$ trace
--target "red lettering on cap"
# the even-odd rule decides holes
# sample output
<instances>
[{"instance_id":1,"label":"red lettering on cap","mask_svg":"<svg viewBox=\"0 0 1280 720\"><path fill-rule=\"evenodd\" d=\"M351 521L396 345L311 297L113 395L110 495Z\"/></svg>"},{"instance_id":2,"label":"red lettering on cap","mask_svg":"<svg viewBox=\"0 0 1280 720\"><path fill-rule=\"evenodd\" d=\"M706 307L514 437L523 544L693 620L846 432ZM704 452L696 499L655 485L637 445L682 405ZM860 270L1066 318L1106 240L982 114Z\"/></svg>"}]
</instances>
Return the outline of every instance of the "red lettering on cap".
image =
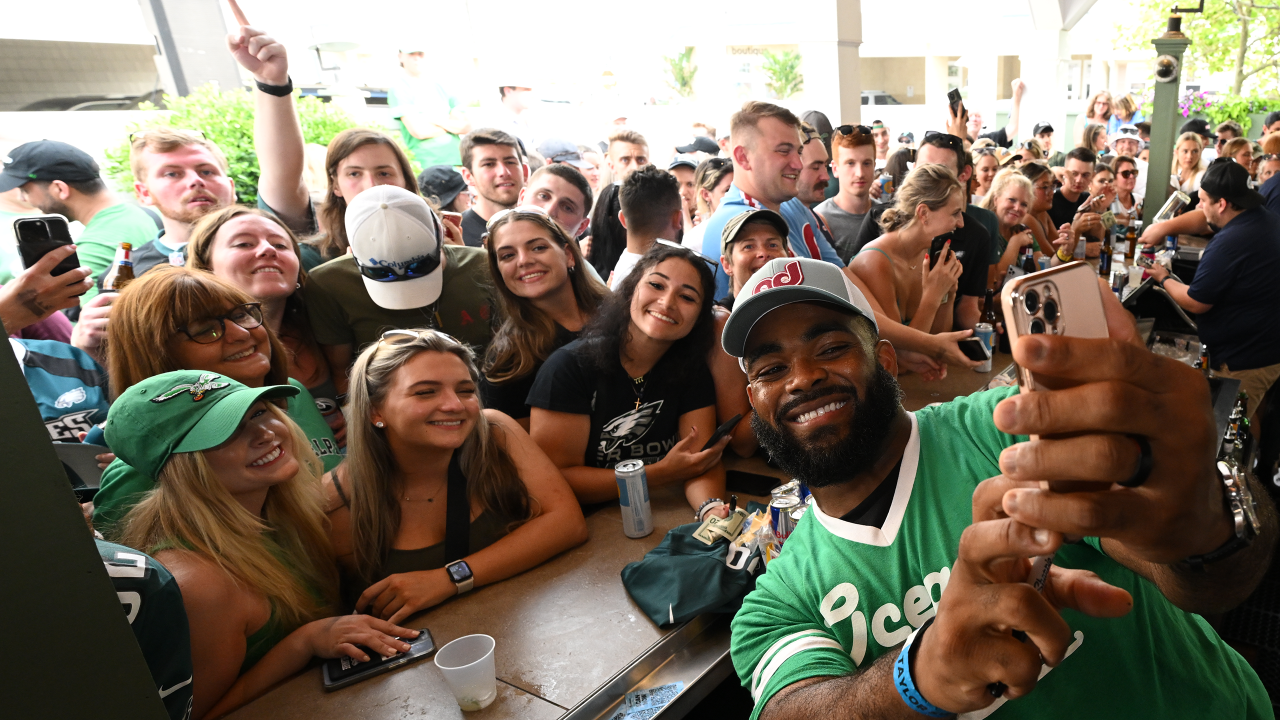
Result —
<instances>
[{"instance_id":1,"label":"red lettering on cap","mask_svg":"<svg viewBox=\"0 0 1280 720\"><path fill-rule=\"evenodd\" d=\"M802 284L804 278L801 264L797 261L790 261L784 266L784 270L772 276L761 280L752 291L753 295L767 289Z\"/></svg>"}]
</instances>

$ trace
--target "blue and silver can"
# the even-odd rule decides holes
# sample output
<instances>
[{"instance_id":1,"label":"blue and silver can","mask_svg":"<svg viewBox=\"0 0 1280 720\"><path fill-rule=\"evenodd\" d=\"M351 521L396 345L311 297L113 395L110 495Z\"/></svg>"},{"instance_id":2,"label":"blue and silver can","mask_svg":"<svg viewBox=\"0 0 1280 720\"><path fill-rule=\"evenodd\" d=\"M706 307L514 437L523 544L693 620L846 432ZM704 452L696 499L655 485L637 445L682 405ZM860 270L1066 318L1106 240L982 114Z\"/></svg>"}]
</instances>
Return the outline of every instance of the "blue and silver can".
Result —
<instances>
[{"instance_id":1,"label":"blue and silver can","mask_svg":"<svg viewBox=\"0 0 1280 720\"><path fill-rule=\"evenodd\" d=\"M1172 252L1176 252L1178 247L1178 236L1175 234L1166 236L1166 241L1165 246L1168 251Z\"/></svg>"},{"instance_id":2,"label":"blue and silver can","mask_svg":"<svg viewBox=\"0 0 1280 720\"><path fill-rule=\"evenodd\" d=\"M784 543L796 525L791 515L791 511L802 505L798 496L783 496L772 499L769 506L771 525L774 536L780 543Z\"/></svg>"},{"instance_id":3,"label":"blue and silver can","mask_svg":"<svg viewBox=\"0 0 1280 720\"><path fill-rule=\"evenodd\" d=\"M640 538L651 534L654 529L647 483L647 477L642 460L628 460L615 465L615 474L619 489L620 504L625 536L631 538Z\"/></svg>"}]
</instances>

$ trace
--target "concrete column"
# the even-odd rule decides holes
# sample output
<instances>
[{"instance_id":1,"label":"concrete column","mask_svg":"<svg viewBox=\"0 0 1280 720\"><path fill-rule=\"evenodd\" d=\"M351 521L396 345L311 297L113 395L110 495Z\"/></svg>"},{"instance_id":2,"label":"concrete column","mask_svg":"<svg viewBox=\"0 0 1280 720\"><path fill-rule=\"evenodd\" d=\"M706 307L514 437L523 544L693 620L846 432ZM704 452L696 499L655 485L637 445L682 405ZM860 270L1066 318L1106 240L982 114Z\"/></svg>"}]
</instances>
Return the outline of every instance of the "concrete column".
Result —
<instances>
[{"instance_id":1,"label":"concrete column","mask_svg":"<svg viewBox=\"0 0 1280 720\"><path fill-rule=\"evenodd\" d=\"M1144 203L1144 224L1150 223L1169 195L1168 186L1178 125L1182 120L1178 107L1178 98L1181 80L1183 54L1191 42L1180 33L1168 33L1152 41L1156 49L1156 56L1171 55L1178 60L1178 72L1170 82L1156 82L1151 123L1149 166Z\"/></svg>"},{"instance_id":2,"label":"concrete column","mask_svg":"<svg viewBox=\"0 0 1280 720\"><path fill-rule=\"evenodd\" d=\"M1000 127L996 114L996 101L998 97L998 79L999 75L998 56L992 55L967 53L963 56L968 72L966 107L982 114L984 123L989 129L994 130Z\"/></svg>"},{"instance_id":3,"label":"concrete column","mask_svg":"<svg viewBox=\"0 0 1280 720\"><path fill-rule=\"evenodd\" d=\"M937 107L943 107L946 103L949 79L948 72L949 58L945 56L930 55L925 57L925 103Z\"/></svg>"},{"instance_id":4,"label":"concrete column","mask_svg":"<svg viewBox=\"0 0 1280 720\"><path fill-rule=\"evenodd\" d=\"M227 51L225 37L228 32L218 0L139 0L149 30L156 38L163 57L157 59L165 92L170 94L185 95L203 84L214 82L224 90L239 89L242 83L238 65Z\"/></svg>"},{"instance_id":5,"label":"concrete column","mask_svg":"<svg viewBox=\"0 0 1280 720\"><path fill-rule=\"evenodd\" d=\"M1073 147L1072 129L1067 125L1065 93L1066 79L1070 57L1067 41L1067 32L1055 29L1036 31L1035 36L1029 44L1036 51L1020 55L1021 75L1027 85L1021 106L1020 133L1028 139L1034 125L1046 121L1054 128L1053 151L1065 151Z\"/></svg>"},{"instance_id":6,"label":"concrete column","mask_svg":"<svg viewBox=\"0 0 1280 720\"><path fill-rule=\"evenodd\" d=\"M862 40L861 0L829 0L829 6L817 16L834 17L835 22L829 23L817 34L820 39L799 43L805 84L803 110L816 109L825 113L834 125L859 123L861 116L861 85L859 51Z\"/></svg>"}]
</instances>

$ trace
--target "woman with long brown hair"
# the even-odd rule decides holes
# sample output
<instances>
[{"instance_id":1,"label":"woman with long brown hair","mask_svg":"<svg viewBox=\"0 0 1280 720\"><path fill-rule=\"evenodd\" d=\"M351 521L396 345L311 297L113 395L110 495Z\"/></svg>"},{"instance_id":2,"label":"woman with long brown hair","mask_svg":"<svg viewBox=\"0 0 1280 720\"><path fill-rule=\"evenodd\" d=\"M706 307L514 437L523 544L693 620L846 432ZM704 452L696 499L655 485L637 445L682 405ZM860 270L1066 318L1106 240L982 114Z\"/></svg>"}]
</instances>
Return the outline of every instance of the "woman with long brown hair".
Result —
<instances>
[{"instance_id":1,"label":"woman with long brown hair","mask_svg":"<svg viewBox=\"0 0 1280 720\"><path fill-rule=\"evenodd\" d=\"M478 394L479 375L472 351L446 334L430 329L390 330L357 358L350 377L348 461L324 477L333 544L342 567L350 579L355 609L395 622L477 586L495 582L535 566L587 539L585 520L565 480L519 425L498 411L483 409Z\"/></svg>"},{"instance_id":2,"label":"woman with long brown hair","mask_svg":"<svg viewBox=\"0 0 1280 720\"><path fill-rule=\"evenodd\" d=\"M1103 90L1092 95L1087 102L1084 114L1077 118L1077 125L1099 124L1106 128L1114 112L1112 95L1107 91ZM1083 137L1083 128L1077 136ZM1081 142L1079 146L1092 147Z\"/></svg>"},{"instance_id":3,"label":"woman with long brown hair","mask_svg":"<svg viewBox=\"0 0 1280 720\"><path fill-rule=\"evenodd\" d=\"M501 213L489 221L486 244L490 270L503 319L486 353L481 389L485 406L504 412L527 430L531 411L526 401L538 370L553 351L574 340L608 294L607 288L590 274L576 242L540 208L528 206Z\"/></svg>"},{"instance_id":4,"label":"woman with long brown hair","mask_svg":"<svg viewBox=\"0 0 1280 720\"><path fill-rule=\"evenodd\" d=\"M188 265L194 269L208 271L246 292L261 304L265 323L277 336L285 348L289 376L301 382L309 390L341 445L345 434L345 423L336 399L338 395L327 360L315 340L307 314L302 289L309 280L300 260L300 246L294 233L277 217L259 209L233 205L205 216L193 228L188 247Z\"/></svg>"},{"instance_id":5,"label":"woman with long brown hair","mask_svg":"<svg viewBox=\"0 0 1280 720\"><path fill-rule=\"evenodd\" d=\"M107 417L106 436L123 460L156 482L124 520L121 541L151 555L172 573L179 586L190 629L192 703L191 718L218 717L241 706L302 669L314 656L371 659L357 644L384 655L403 652L416 632L371 617L338 614L338 576L325 526L319 482L321 466L304 433L275 403L300 391L289 385L251 388L219 373L185 369L145 379L116 401Z\"/></svg>"},{"instance_id":6,"label":"woman with long brown hair","mask_svg":"<svg viewBox=\"0 0 1280 720\"><path fill-rule=\"evenodd\" d=\"M118 398L134 385L156 375L177 370L200 370L221 374L247 386L292 385L301 391L288 401L288 414L305 432L311 448L330 469L343 460L335 438L311 396L299 382L289 378L286 349L265 322L260 303L236 287L206 272L183 267L161 266L128 285L115 302L105 345L112 398ZM95 500L95 525L109 536L113 526L156 482L118 459L105 468Z\"/></svg>"}]
</instances>

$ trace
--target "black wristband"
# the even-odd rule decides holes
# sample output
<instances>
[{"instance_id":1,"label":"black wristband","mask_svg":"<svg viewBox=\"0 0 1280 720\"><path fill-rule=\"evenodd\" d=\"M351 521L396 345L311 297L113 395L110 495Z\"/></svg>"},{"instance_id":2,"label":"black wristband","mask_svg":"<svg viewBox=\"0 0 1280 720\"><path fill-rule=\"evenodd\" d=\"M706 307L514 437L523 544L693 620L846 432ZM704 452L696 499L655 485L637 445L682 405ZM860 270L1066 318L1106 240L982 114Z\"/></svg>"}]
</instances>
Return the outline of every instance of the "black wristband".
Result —
<instances>
[{"instance_id":1,"label":"black wristband","mask_svg":"<svg viewBox=\"0 0 1280 720\"><path fill-rule=\"evenodd\" d=\"M290 95L293 91L293 85L290 77L287 76L285 85L270 85L260 82L255 79L255 84L258 90L266 94L277 97L284 97Z\"/></svg>"}]
</instances>

